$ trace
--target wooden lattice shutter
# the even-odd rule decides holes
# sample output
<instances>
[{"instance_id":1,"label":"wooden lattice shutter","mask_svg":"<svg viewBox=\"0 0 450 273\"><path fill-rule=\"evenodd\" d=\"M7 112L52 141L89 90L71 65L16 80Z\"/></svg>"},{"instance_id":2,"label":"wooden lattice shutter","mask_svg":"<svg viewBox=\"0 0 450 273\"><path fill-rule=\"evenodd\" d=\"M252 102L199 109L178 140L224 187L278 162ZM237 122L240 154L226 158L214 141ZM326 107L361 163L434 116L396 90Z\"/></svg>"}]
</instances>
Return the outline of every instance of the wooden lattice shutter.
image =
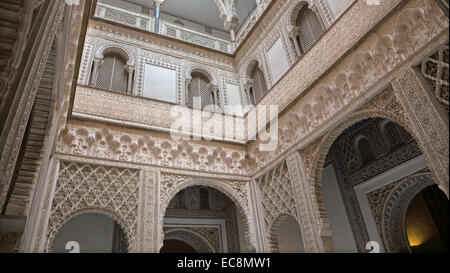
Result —
<instances>
[{"instance_id":1,"label":"wooden lattice shutter","mask_svg":"<svg viewBox=\"0 0 450 273\"><path fill-rule=\"evenodd\" d=\"M296 20L296 25L299 26L299 44L301 48L303 54L307 52L320 38L324 33L324 29L322 24L319 18L316 13L304 6L300 11L298 16Z\"/></svg>"},{"instance_id":2,"label":"wooden lattice shutter","mask_svg":"<svg viewBox=\"0 0 450 273\"><path fill-rule=\"evenodd\" d=\"M108 55L104 57L102 64L99 67L96 85L97 88L115 91L126 93L127 89L127 82L128 78L125 67L126 63L120 56L116 55Z\"/></svg>"},{"instance_id":3,"label":"wooden lattice shutter","mask_svg":"<svg viewBox=\"0 0 450 273\"><path fill-rule=\"evenodd\" d=\"M213 103L213 96L208 79L204 76L200 74L198 77L199 83L199 92L201 99L201 105L202 109L208 105L212 105Z\"/></svg>"},{"instance_id":4,"label":"wooden lattice shutter","mask_svg":"<svg viewBox=\"0 0 450 273\"><path fill-rule=\"evenodd\" d=\"M192 76L192 78L188 86L188 91L186 104L191 107L193 107L193 98L199 96L198 92L199 88L198 85L199 83L195 76Z\"/></svg>"},{"instance_id":5,"label":"wooden lattice shutter","mask_svg":"<svg viewBox=\"0 0 450 273\"><path fill-rule=\"evenodd\" d=\"M264 95L267 91L267 89L263 72L257 67L256 65L252 74L253 84L253 92L255 103L257 103Z\"/></svg>"},{"instance_id":6,"label":"wooden lattice shutter","mask_svg":"<svg viewBox=\"0 0 450 273\"><path fill-rule=\"evenodd\" d=\"M213 99L213 95L208 78L203 75L199 73L195 73L193 74L192 75L192 79L189 86L188 98L187 103L189 106L193 106L193 98L196 97L200 97L201 99L201 106L202 110L205 106L210 105L212 105L214 101Z\"/></svg>"}]
</instances>

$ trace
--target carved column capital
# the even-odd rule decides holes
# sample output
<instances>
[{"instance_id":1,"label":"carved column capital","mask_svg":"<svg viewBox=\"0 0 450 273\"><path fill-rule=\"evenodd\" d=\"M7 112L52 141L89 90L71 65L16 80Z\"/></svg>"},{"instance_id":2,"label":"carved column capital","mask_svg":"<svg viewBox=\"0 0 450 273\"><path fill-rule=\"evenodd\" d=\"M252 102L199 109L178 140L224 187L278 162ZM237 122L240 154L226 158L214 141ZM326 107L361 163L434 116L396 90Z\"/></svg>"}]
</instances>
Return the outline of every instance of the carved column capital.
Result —
<instances>
[{"instance_id":1,"label":"carved column capital","mask_svg":"<svg viewBox=\"0 0 450 273\"><path fill-rule=\"evenodd\" d=\"M135 71L135 67L136 66L127 64L125 68L128 73L131 74Z\"/></svg>"},{"instance_id":2,"label":"carved column capital","mask_svg":"<svg viewBox=\"0 0 450 273\"><path fill-rule=\"evenodd\" d=\"M244 81L244 89L247 90L253 86L254 82L254 80L252 79L245 78Z\"/></svg>"},{"instance_id":3,"label":"carved column capital","mask_svg":"<svg viewBox=\"0 0 450 273\"><path fill-rule=\"evenodd\" d=\"M218 92L219 90L219 86L215 84L210 84L210 88L212 92Z\"/></svg>"},{"instance_id":4,"label":"carved column capital","mask_svg":"<svg viewBox=\"0 0 450 273\"><path fill-rule=\"evenodd\" d=\"M103 58L95 57L93 60L94 64L98 64L97 65L101 64L101 63L103 60Z\"/></svg>"},{"instance_id":5,"label":"carved column capital","mask_svg":"<svg viewBox=\"0 0 450 273\"><path fill-rule=\"evenodd\" d=\"M159 6L159 7L167 0L154 0L153 2L153 6L156 6L154 7Z\"/></svg>"},{"instance_id":6,"label":"carved column capital","mask_svg":"<svg viewBox=\"0 0 450 273\"><path fill-rule=\"evenodd\" d=\"M299 27L291 24L290 24L288 25L287 26L287 30L289 37L290 38L294 40L299 34Z\"/></svg>"}]
</instances>

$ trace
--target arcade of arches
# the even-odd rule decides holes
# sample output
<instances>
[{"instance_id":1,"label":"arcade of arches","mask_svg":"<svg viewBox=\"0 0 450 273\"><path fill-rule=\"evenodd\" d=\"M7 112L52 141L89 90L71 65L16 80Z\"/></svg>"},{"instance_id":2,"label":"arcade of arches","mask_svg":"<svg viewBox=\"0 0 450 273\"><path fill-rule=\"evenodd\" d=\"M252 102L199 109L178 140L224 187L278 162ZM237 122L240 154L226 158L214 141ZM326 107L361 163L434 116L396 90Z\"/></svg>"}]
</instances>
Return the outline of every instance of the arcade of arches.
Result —
<instances>
[{"instance_id":1,"label":"arcade of arches","mask_svg":"<svg viewBox=\"0 0 450 273\"><path fill-rule=\"evenodd\" d=\"M449 247L449 73L448 0L394 0L372 5L365 1L343 0L226 0L204 1L194 9L182 0L157 1L159 9L154 9L153 1L127 0L81 0L72 6L65 0L8 1L0 6L0 223L0 252L51 253L256 253L446 253ZM276 119L254 120L265 115L260 106L277 106ZM238 125L260 124L265 130L242 129Z\"/></svg>"}]
</instances>

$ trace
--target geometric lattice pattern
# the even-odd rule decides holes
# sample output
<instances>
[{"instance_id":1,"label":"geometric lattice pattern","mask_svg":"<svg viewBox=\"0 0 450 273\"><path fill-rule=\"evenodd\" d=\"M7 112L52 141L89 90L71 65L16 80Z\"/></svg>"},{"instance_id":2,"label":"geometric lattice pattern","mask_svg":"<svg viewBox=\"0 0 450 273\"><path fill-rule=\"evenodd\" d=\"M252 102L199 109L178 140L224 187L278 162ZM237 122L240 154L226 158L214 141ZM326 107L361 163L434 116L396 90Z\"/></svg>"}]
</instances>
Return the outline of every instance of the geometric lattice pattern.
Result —
<instances>
[{"instance_id":1,"label":"geometric lattice pattern","mask_svg":"<svg viewBox=\"0 0 450 273\"><path fill-rule=\"evenodd\" d=\"M105 17L113 21L121 22L122 23L127 25L134 26L136 25L136 17L130 14L123 12L111 9L106 9L105 13Z\"/></svg>"},{"instance_id":2,"label":"geometric lattice pattern","mask_svg":"<svg viewBox=\"0 0 450 273\"><path fill-rule=\"evenodd\" d=\"M295 201L293 195L293 190L286 162L286 160L265 174L259 177L256 181L261 190L263 209L264 207L264 217L267 230L268 231L274 221L281 215L285 215L289 214L296 218Z\"/></svg>"},{"instance_id":3,"label":"geometric lattice pattern","mask_svg":"<svg viewBox=\"0 0 450 273\"><path fill-rule=\"evenodd\" d=\"M100 89L115 91L123 93L127 93L127 88L128 76L125 68L126 62L118 55L108 55L103 58L102 64L98 67L98 74L97 78L96 87Z\"/></svg>"},{"instance_id":4,"label":"geometric lattice pattern","mask_svg":"<svg viewBox=\"0 0 450 273\"><path fill-rule=\"evenodd\" d=\"M127 237L128 245L130 250L134 249L136 234L138 203L138 196L139 174L138 170L77 163L61 162L58 180L56 186L49 222L48 235L48 242L51 243L60 227L75 214L85 211L92 210L109 215L121 224Z\"/></svg>"},{"instance_id":5,"label":"geometric lattice pattern","mask_svg":"<svg viewBox=\"0 0 450 273\"><path fill-rule=\"evenodd\" d=\"M214 105L214 94L211 89L209 79L201 73L193 73L191 81L189 85L188 98L188 105L193 107L193 100L196 96L201 98L201 109L209 105Z\"/></svg>"},{"instance_id":6,"label":"geometric lattice pattern","mask_svg":"<svg viewBox=\"0 0 450 273\"><path fill-rule=\"evenodd\" d=\"M342 152L342 158L344 158L345 159L346 167L350 172L356 170L358 167L358 156L355 150L352 139L348 138L342 142L340 152Z\"/></svg>"},{"instance_id":7,"label":"geometric lattice pattern","mask_svg":"<svg viewBox=\"0 0 450 273\"><path fill-rule=\"evenodd\" d=\"M428 83L434 94L436 99L448 114L449 112L449 46L448 44L441 47L436 53L431 56L427 58L421 63L419 67L422 74Z\"/></svg>"},{"instance_id":8,"label":"geometric lattice pattern","mask_svg":"<svg viewBox=\"0 0 450 273\"><path fill-rule=\"evenodd\" d=\"M302 50L302 53L305 54L309 49L313 47L316 42L323 36L324 32L324 28L323 28L319 18L315 12L309 9L305 5L300 11L298 16L296 20L296 24L299 28L299 44Z\"/></svg>"}]
</instances>

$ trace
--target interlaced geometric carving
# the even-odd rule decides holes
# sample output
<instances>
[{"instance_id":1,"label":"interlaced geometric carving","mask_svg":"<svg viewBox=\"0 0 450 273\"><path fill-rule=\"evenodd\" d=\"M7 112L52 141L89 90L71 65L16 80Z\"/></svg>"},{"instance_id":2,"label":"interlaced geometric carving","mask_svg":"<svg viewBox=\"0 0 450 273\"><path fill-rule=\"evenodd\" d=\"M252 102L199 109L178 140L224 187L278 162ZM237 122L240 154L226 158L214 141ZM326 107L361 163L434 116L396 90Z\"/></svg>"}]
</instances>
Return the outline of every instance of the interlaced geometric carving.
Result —
<instances>
[{"instance_id":1,"label":"interlaced geometric carving","mask_svg":"<svg viewBox=\"0 0 450 273\"><path fill-rule=\"evenodd\" d=\"M180 34L181 40L191 42L191 43L199 45L210 48L215 49L215 41L207 37L199 35L189 31L182 30Z\"/></svg>"},{"instance_id":2,"label":"interlaced geometric carving","mask_svg":"<svg viewBox=\"0 0 450 273\"><path fill-rule=\"evenodd\" d=\"M339 137L334 145L339 155L340 160L345 163L346 173L353 173L366 167L369 165L378 165L363 161L362 158L365 154L372 153L376 160L383 158L390 153L414 141L413 137L403 128L394 122L384 119L377 118L373 119L363 120L353 125L344 131ZM367 139L370 145L370 149L360 150L361 147L355 145L356 141L362 137Z\"/></svg>"},{"instance_id":3,"label":"interlaced geometric carving","mask_svg":"<svg viewBox=\"0 0 450 273\"><path fill-rule=\"evenodd\" d=\"M342 142L340 151L342 152L342 157L344 158L346 165L347 169L351 171L357 169L358 165L358 157L356 152L355 151L352 139L348 138Z\"/></svg>"},{"instance_id":4,"label":"interlaced geometric carving","mask_svg":"<svg viewBox=\"0 0 450 273\"><path fill-rule=\"evenodd\" d=\"M110 20L123 23L127 25L135 26L136 24L136 17L130 14L128 14L125 12L120 11L111 9L106 9L105 14L105 18L106 18Z\"/></svg>"},{"instance_id":5,"label":"interlaced geometric carving","mask_svg":"<svg viewBox=\"0 0 450 273\"><path fill-rule=\"evenodd\" d=\"M260 186L264 211L264 217L267 230L268 231L273 222L281 215L290 214L294 216L296 215L295 202L293 195L293 190L287 166L286 161L285 161L257 179L256 182Z\"/></svg>"},{"instance_id":6,"label":"interlaced geometric carving","mask_svg":"<svg viewBox=\"0 0 450 273\"><path fill-rule=\"evenodd\" d=\"M398 127L392 122L388 122L384 127L384 131L389 144L390 148L391 149L395 148L403 144L404 142L401 135L399 131L399 127Z\"/></svg>"},{"instance_id":7,"label":"interlaced geometric carving","mask_svg":"<svg viewBox=\"0 0 450 273\"><path fill-rule=\"evenodd\" d=\"M437 100L447 113L449 113L449 45L447 44L443 46L434 54L425 59L419 66L421 72L423 76L429 84Z\"/></svg>"},{"instance_id":8,"label":"interlaced geometric carving","mask_svg":"<svg viewBox=\"0 0 450 273\"><path fill-rule=\"evenodd\" d=\"M50 248L53 240L57 232L65 222L75 215L85 211L92 210L109 215L119 222L124 230L129 244L129 249L133 251L136 240L137 211L138 201L138 194L139 174L138 170L70 162L61 162L58 180L56 186L49 222L48 233L48 248Z\"/></svg>"}]
</instances>

